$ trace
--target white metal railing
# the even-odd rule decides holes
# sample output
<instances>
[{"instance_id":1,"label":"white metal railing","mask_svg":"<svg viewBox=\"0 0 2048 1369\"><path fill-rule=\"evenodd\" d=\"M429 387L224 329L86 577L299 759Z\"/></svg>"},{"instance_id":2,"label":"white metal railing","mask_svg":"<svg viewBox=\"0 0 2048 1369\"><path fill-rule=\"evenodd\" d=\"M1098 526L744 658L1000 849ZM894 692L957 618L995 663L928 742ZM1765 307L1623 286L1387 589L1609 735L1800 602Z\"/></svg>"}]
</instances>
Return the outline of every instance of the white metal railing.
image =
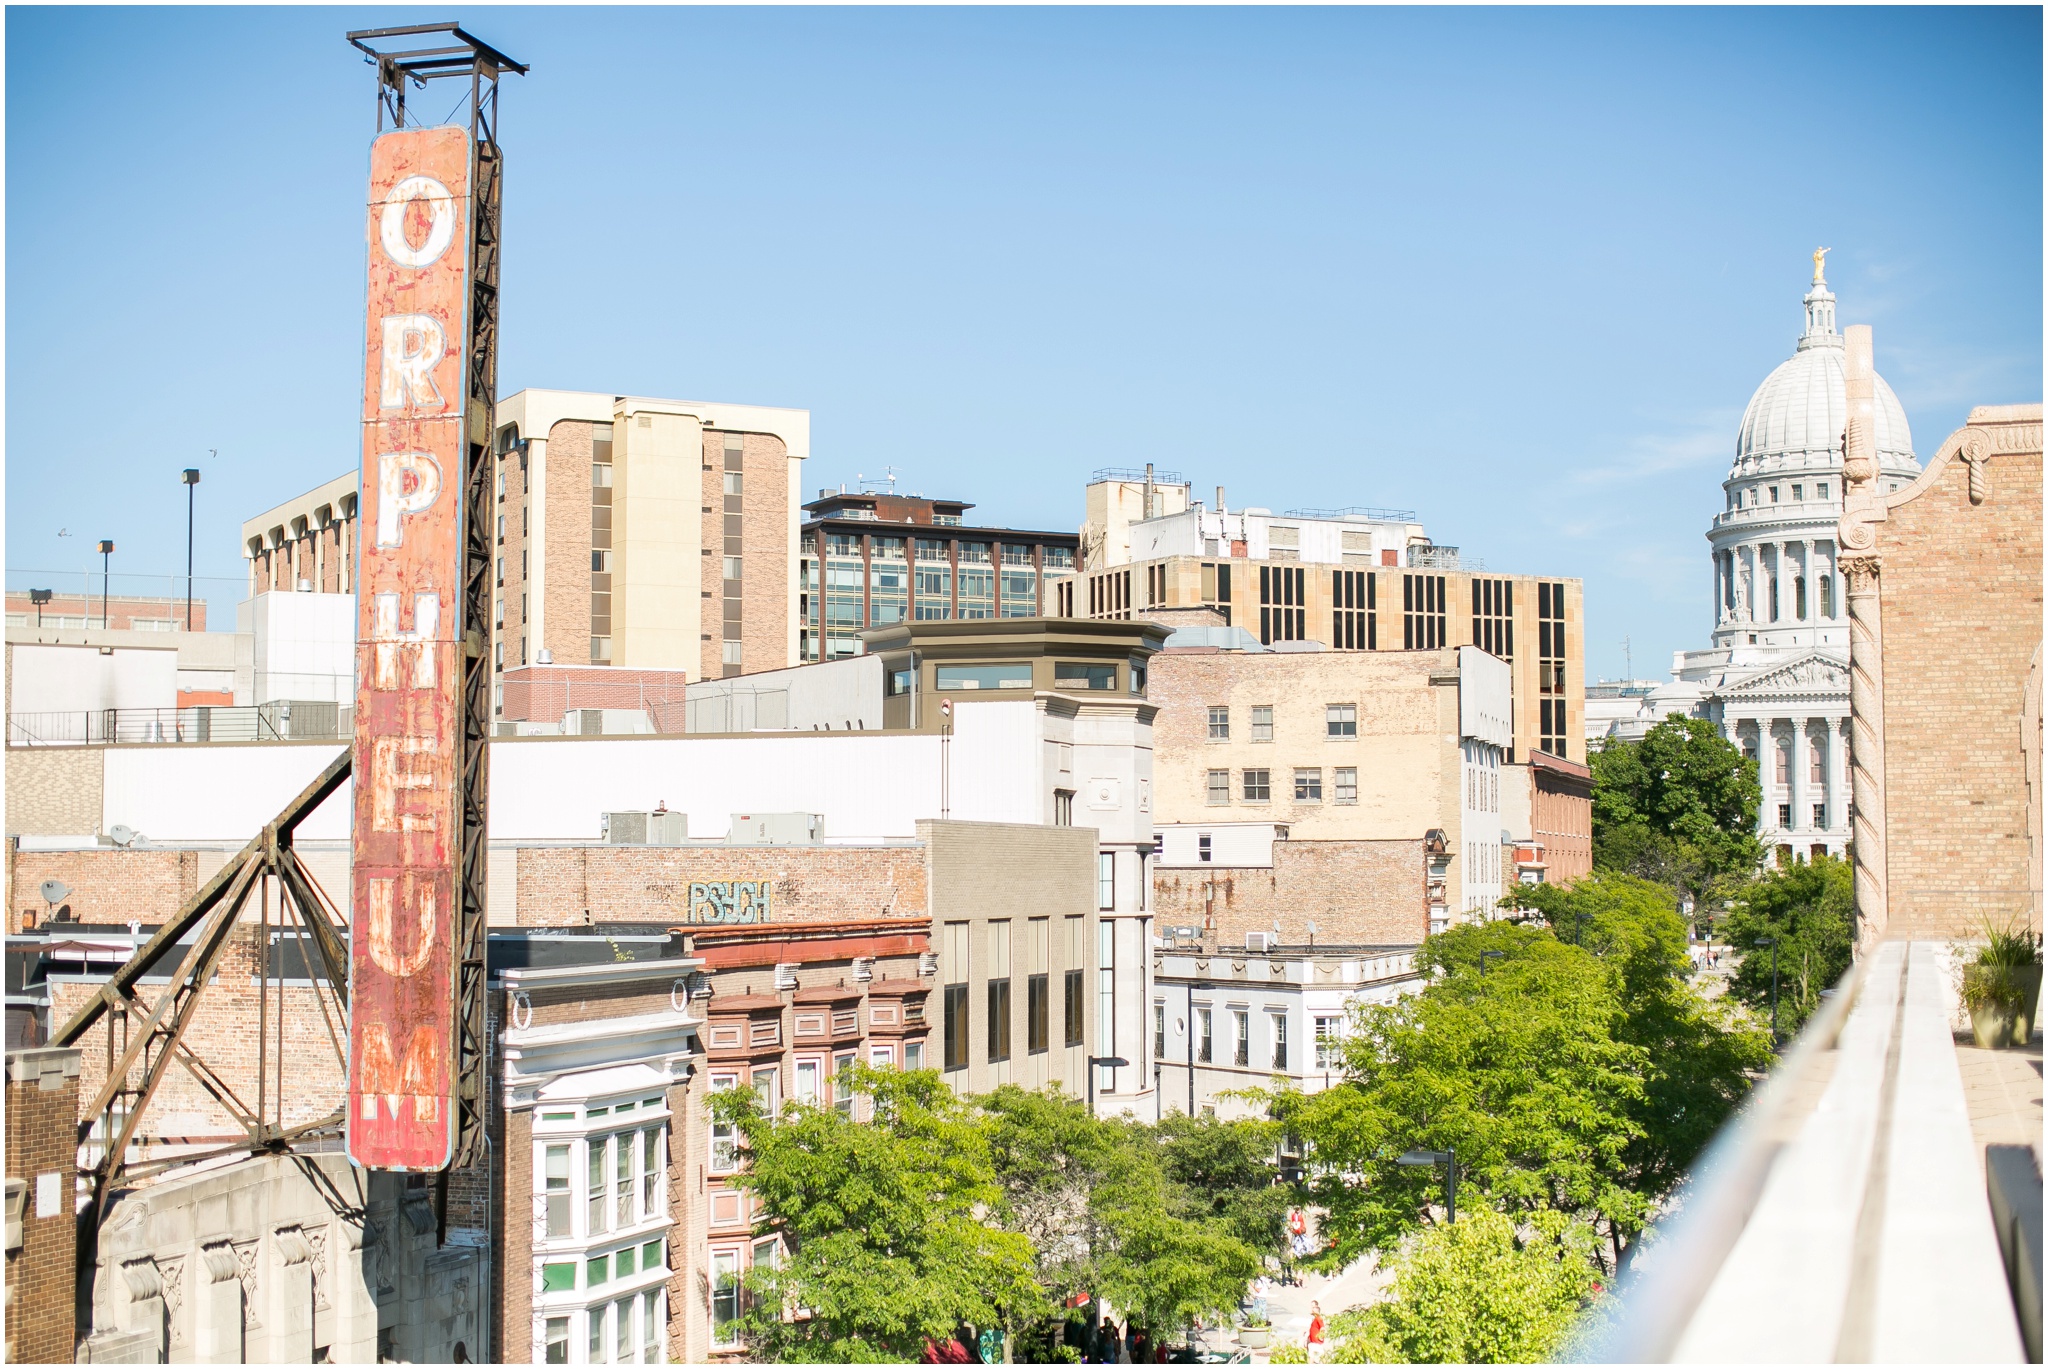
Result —
<instances>
[{"instance_id":1,"label":"white metal railing","mask_svg":"<svg viewBox=\"0 0 2048 1369\"><path fill-rule=\"evenodd\" d=\"M196 706L181 708L135 708L49 711L11 714L8 721L8 745L17 747L301 740L346 740L352 736L352 707L323 701L277 700L255 706Z\"/></svg>"}]
</instances>

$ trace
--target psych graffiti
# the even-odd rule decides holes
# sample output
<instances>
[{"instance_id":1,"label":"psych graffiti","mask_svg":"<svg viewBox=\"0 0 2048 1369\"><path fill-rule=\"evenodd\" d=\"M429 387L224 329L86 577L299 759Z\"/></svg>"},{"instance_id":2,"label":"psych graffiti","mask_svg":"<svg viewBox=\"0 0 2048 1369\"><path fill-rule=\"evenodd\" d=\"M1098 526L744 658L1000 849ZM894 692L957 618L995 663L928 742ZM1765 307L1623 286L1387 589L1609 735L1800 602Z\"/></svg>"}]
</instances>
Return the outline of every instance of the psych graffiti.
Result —
<instances>
[{"instance_id":1,"label":"psych graffiti","mask_svg":"<svg viewBox=\"0 0 2048 1369\"><path fill-rule=\"evenodd\" d=\"M772 886L771 881L716 881L690 883L686 919L689 923L730 924L766 922L771 920Z\"/></svg>"}]
</instances>

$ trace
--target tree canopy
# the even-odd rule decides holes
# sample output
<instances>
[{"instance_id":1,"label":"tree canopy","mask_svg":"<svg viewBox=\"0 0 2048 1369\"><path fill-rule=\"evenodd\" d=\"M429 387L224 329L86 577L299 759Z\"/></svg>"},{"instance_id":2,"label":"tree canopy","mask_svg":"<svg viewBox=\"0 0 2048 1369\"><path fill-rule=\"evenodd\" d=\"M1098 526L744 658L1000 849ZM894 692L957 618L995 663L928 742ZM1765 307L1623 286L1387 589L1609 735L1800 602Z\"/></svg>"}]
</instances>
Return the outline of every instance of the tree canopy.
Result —
<instances>
[{"instance_id":1,"label":"tree canopy","mask_svg":"<svg viewBox=\"0 0 2048 1369\"><path fill-rule=\"evenodd\" d=\"M1684 931L1667 889L1627 876L1603 873L1567 890L1536 890L1528 896L1576 946L1544 927L1499 922L1454 928L1425 940L1419 968L1434 977L1419 995L1395 1004L1359 1008L1344 1047L1344 1083L1321 1094L1276 1097L1275 1109L1311 1143L1317 1164L1311 1188L1338 1243L1332 1263L1385 1249L1438 1220L1442 1171L1396 1164L1407 1149L1457 1150L1461 1212L1489 1207L1524 1221L1545 1210L1569 1215L1604 1233L1617 1264L1654 1209L1674 1192L1689 1165L1745 1093L1751 1071L1768 1059L1769 1042L1749 1014L1730 1004L1706 1002L1689 984Z\"/></svg>"},{"instance_id":2,"label":"tree canopy","mask_svg":"<svg viewBox=\"0 0 2048 1369\"><path fill-rule=\"evenodd\" d=\"M1613 741L1588 756L1594 776L1593 837L1595 866L1656 880L1690 897L1698 907L1725 884L1746 878L1757 867L1762 851L1755 833L1761 797L1757 768L1706 719L1670 716L1652 727L1640 741Z\"/></svg>"},{"instance_id":3,"label":"tree canopy","mask_svg":"<svg viewBox=\"0 0 2048 1369\"><path fill-rule=\"evenodd\" d=\"M1038 1299L1029 1240L981 1219L1001 1199L984 1127L933 1071L901 1072L854 1066L853 1088L872 1103L872 1120L858 1123L832 1108L790 1102L772 1119L753 1091L727 1090L712 1097L713 1115L738 1125L747 1164L732 1182L759 1195L767 1215L766 1230L781 1234L787 1251L779 1268L754 1267L747 1280L755 1301L743 1324L749 1339L764 1357L820 1362L915 1361L927 1340L949 1338L962 1323L1004 1326ZM783 1310L796 1308L809 1315L785 1319Z\"/></svg>"},{"instance_id":4,"label":"tree canopy","mask_svg":"<svg viewBox=\"0 0 2048 1369\"><path fill-rule=\"evenodd\" d=\"M1331 1361L1346 1363L1535 1363L1561 1358L1582 1308L1599 1295L1600 1271L1591 1254L1599 1242L1589 1229L1554 1212L1536 1214L1524 1231L1502 1214L1480 1209L1454 1224L1421 1233L1392 1263L1390 1297L1338 1322Z\"/></svg>"},{"instance_id":5,"label":"tree canopy","mask_svg":"<svg viewBox=\"0 0 2048 1369\"><path fill-rule=\"evenodd\" d=\"M1763 943L1775 938L1780 982L1778 1027L1785 1036L1796 1032L1820 1005L1820 991L1832 987L1847 972L1853 957L1855 926L1852 870L1848 862L1819 855L1811 861L1768 871L1737 893L1719 928L1725 940L1745 954L1730 983L1730 995L1767 1014L1771 990L1772 953Z\"/></svg>"}]
</instances>

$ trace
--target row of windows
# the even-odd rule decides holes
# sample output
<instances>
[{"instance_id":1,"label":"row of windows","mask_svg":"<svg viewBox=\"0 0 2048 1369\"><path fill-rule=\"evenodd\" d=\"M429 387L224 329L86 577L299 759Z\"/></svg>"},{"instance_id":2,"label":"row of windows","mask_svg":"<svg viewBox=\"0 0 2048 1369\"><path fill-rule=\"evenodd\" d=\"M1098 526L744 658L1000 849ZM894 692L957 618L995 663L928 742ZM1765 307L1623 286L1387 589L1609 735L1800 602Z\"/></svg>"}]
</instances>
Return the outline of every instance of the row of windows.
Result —
<instances>
[{"instance_id":1,"label":"row of windows","mask_svg":"<svg viewBox=\"0 0 2048 1369\"><path fill-rule=\"evenodd\" d=\"M1539 717L1539 749L1549 754L1568 758L1570 731L1566 693L1566 662L1565 587L1563 583L1538 582L1539 663L1538 667Z\"/></svg>"},{"instance_id":2,"label":"row of windows","mask_svg":"<svg viewBox=\"0 0 2048 1369\"><path fill-rule=\"evenodd\" d=\"M1802 483L1793 483L1789 486L1791 502L1803 502L1806 498L1806 486ZM1830 483L1822 480L1815 485L1814 499L1825 500L1830 499ZM1730 490L1729 495L1729 509L1745 507L1742 490ZM1781 502L1779 485L1768 486L1768 503L1775 504ZM1748 492L1747 507L1757 507L1759 502L1759 491L1752 487Z\"/></svg>"},{"instance_id":3,"label":"row of windows","mask_svg":"<svg viewBox=\"0 0 2048 1369\"><path fill-rule=\"evenodd\" d=\"M540 1168L544 1206L544 1235L550 1239L593 1239L613 1230L624 1230L668 1215L663 1190L666 1167L665 1126L657 1125L575 1140L543 1143Z\"/></svg>"},{"instance_id":4,"label":"row of windows","mask_svg":"<svg viewBox=\"0 0 2048 1369\"><path fill-rule=\"evenodd\" d=\"M1280 1071L1288 1070L1290 1063L1288 1017L1283 1013L1269 1011L1266 1050L1260 1053L1260 1067ZM1228 1013L1233 1035L1228 1043L1229 1063L1239 1067L1250 1067L1254 1055L1251 1034L1251 1011L1247 1008L1229 1008ZM1210 1005L1197 1004L1193 1007L1195 1063L1208 1064L1218 1063L1214 1008ZM1154 1001L1153 1010L1154 1059L1167 1060L1167 1010L1163 1001ZM1318 1056L1322 1058L1322 1029L1334 1019L1318 1019Z\"/></svg>"},{"instance_id":5,"label":"row of windows","mask_svg":"<svg viewBox=\"0 0 2048 1369\"><path fill-rule=\"evenodd\" d=\"M1049 546L1039 548L1026 544L1000 544L997 551L989 543L917 538L908 540L918 562L952 562L962 565L990 565L999 563L1004 567L1036 568L1040 551L1046 571L1072 571L1075 562L1072 548ZM864 557L862 535L827 531L824 535L824 555L858 559ZM906 539L898 537L873 537L868 552L868 559L906 561ZM817 557L819 549L816 533L806 533L800 547L805 557ZM728 487L728 494L737 494L737 487Z\"/></svg>"},{"instance_id":6,"label":"row of windows","mask_svg":"<svg viewBox=\"0 0 2048 1369\"><path fill-rule=\"evenodd\" d=\"M604 1302L581 1312L545 1318L542 1330L542 1361L547 1364L587 1363L654 1364L666 1363L666 1312L665 1289L653 1287L632 1296ZM573 1356L572 1351L580 1345L585 1350L581 1358Z\"/></svg>"},{"instance_id":7,"label":"row of windows","mask_svg":"<svg viewBox=\"0 0 2048 1369\"><path fill-rule=\"evenodd\" d=\"M1348 740L1357 738L1357 704L1325 705L1325 737L1334 740ZM1270 742L1274 740L1274 705L1255 705L1250 707L1249 740L1255 742ZM1226 705L1211 705L1207 711L1207 736L1209 741L1227 741L1231 739L1231 709Z\"/></svg>"},{"instance_id":8,"label":"row of windows","mask_svg":"<svg viewBox=\"0 0 2048 1369\"><path fill-rule=\"evenodd\" d=\"M1240 773L1240 790L1242 801L1248 803L1266 803L1271 801L1272 772L1269 767L1244 768ZM1320 803L1324 801L1323 771L1320 767L1298 768L1293 769L1293 796L1296 803ZM1331 798L1334 803L1341 805L1355 804L1358 799L1357 767L1337 767L1332 770ZM1207 803L1212 806L1228 805L1231 801L1231 770L1211 769L1206 774ZM1200 858L1209 859L1206 846Z\"/></svg>"}]
</instances>

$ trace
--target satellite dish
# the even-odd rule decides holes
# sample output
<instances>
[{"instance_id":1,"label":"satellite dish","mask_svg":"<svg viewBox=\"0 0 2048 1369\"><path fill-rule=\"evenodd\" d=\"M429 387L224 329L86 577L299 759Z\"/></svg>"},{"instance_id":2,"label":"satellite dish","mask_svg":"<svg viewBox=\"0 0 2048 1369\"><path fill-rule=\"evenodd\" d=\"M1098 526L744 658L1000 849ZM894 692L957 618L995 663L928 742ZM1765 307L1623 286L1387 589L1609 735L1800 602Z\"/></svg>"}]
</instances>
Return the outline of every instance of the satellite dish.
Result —
<instances>
[{"instance_id":1,"label":"satellite dish","mask_svg":"<svg viewBox=\"0 0 2048 1369\"><path fill-rule=\"evenodd\" d=\"M61 881L49 878L41 883L39 891L44 901L52 905L62 902L71 892L70 888Z\"/></svg>"},{"instance_id":2,"label":"satellite dish","mask_svg":"<svg viewBox=\"0 0 2048 1369\"><path fill-rule=\"evenodd\" d=\"M124 824L115 824L109 830L109 837L118 846L126 847L134 845L138 838L138 832Z\"/></svg>"}]
</instances>

